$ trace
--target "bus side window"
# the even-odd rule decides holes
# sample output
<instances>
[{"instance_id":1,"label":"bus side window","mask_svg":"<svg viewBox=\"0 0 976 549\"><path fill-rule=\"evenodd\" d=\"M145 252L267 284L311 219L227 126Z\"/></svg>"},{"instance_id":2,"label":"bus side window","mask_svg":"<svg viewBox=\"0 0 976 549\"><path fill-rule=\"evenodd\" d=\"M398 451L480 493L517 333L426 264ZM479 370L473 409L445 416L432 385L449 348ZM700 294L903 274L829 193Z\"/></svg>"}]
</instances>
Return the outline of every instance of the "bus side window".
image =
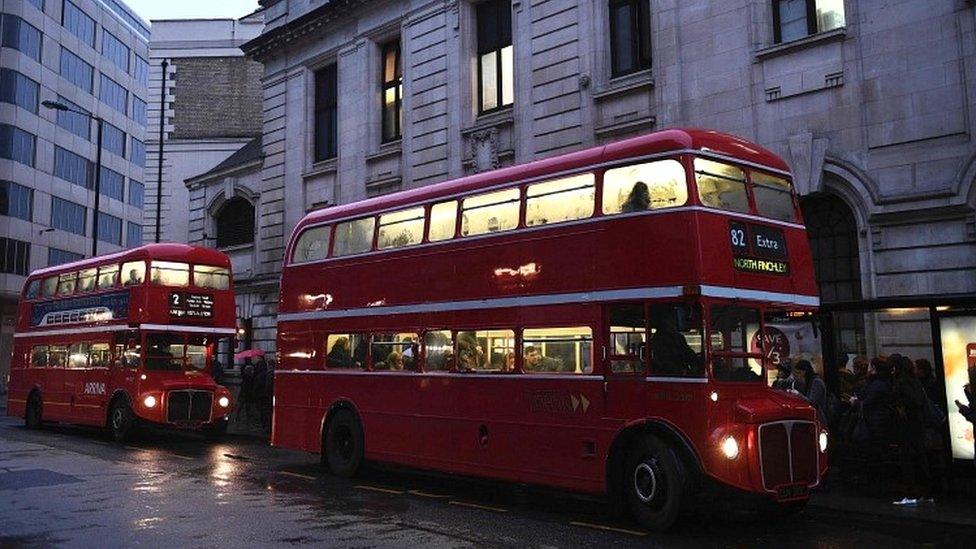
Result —
<instances>
[{"instance_id":1,"label":"bus side window","mask_svg":"<svg viewBox=\"0 0 976 549\"><path fill-rule=\"evenodd\" d=\"M85 343L75 343L69 347L67 367L71 369L83 369L88 367L89 351L89 344Z\"/></svg>"},{"instance_id":2,"label":"bus side window","mask_svg":"<svg viewBox=\"0 0 976 549\"><path fill-rule=\"evenodd\" d=\"M435 204L430 208L430 219L428 233L428 241L432 242L446 240L454 238L456 230L457 212L457 201L449 201Z\"/></svg>"},{"instance_id":3,"label":"bus side window","mask_svg":"<svg viewBox=\"0 0 976 549\"><path fill-rule=\"evenodd\" d=\"M687 201L688 195L687 181L684 168L679 161L669 159L610 169L604 172L602 208L604 214L629 213L684 205Z\"/></svg>"},{"instance_id":4,"label":"bus side window","mask_svg":"<svg viewBox=\"0 0 976 549\"><path fill-rule=\"evenodd\" d=\"M31 362L31 367L38 368L43 368L48 366L48 356L49 348L45 345L41 345L32 347Z\"/></svg>"},{"instance_id":5,"label":"bus side window","mask_svg":"<svg viewBox=\"0 0 976 549\"><path fill-rule=\"evenodd\" d=\"M122 265L122 269L121 271L124 279L123 286L129 286L142 284L145 279L145 273L146 269L145 262L141 261L129 262Z\"/></svg>"},{"instance_id":6,"label":"bus side window","mask_svg":"<svg viewBox=\"0 0 976 549\"><path fill-rule=\"evenodd\" d=\"M98 289L105 289L112 288L117 285L119 272L119 265L107 265L99 268L98 281Z\"/></svg>"},{"instance_id":7,"label":"bus side window","mask_svg":"<svg viewBox=\"0 0 976 549\"><path fill-rule=\"evenodd\" d=\"M40 293L40 287L41 281L37 279L30 281L30 282L25 293L25 299L34 299L38 297Z\"/></svg>"},{"instance_id":8,"label":"bus side window","mask_svg":"<svg viewBox=\"0 0 976 549\"><path fill-rule=\"evenodd\" d=\"M419 244L423 238L424 218L425 212L422 206L381 215L379 221L377 248L381 250Z\"/></svg>"},{"instance_id":9,"label":"bus side window","mask_svg":"<svg viewBox=\"0 0 976 549\"><path fill-rule=\"evenodd\" d=\"M327 256L329 249L331 226L319 226L307 229L302 232L295 246L292 258L293 263L303 263L323 259Z\"/></svg>"},{"instance_id":10,"label":"bus side window","mask_svg":"<svg viewBox=\"0 0 976 549\"><path fill-rule=\"evenodd\" d=\"M514 367L514 358L515 336L513 330L480 330L478 331L461 331L457 333L456 369L460 372L484 371L489 372L510 372L509 364Z\"/></svg>"},{"instance_id":11,"label":"bus side window","mask_svg":"<svg viewBox=\"0 0 976 549\"><path fill-rule=\"evenodd\" d=\"M57 295L58 282L59 278L56 276L52 276L44 279L42 285L42 293L43 297L53 297Z\"/></svg>"},{"instance_id":12,"label":"bus side window","mask_svg":"<svg viewBox=\"0 0 976 549\"><path fill-rule=\"evenodd\" d=\"M616 374L643 373L646 369L644 350L646 339L646 325L644 309L643 305L617 305L610 307L610 366L611 372Z\"/></svg>"},{"instance_id":13,"label":"bus side window","mask_svg":"<svg viewBox=\"0 0 976 549\"><path fill-rule=\"evenodd\" d=\"M448 330L437 330L425 332L424 339L425 362L424 371L446 371L450 369L453 358L453 340L452 333Z\"/></svg>"},{"instance_id":14,"label":"bus side window","mask_svg":"<svg viewBox=\"0 0 976 549\"><path fill-rule=\"evenodd\" d=\"M705 373L703 350L703 330L701 313L699 307L682 304L657 304L651 306L649 318L651 330L650 344L651 354L651 364L650 375L669 377L704 377Z\"/></svg>"},{"instance_id":15,"label":"bus side window","mask_svg":"<svg viewBox=\"0 0 976 549\"><path fill-rule=\"evenodd\" d=\"M526 328L523 332L523 371L528 372L587 374L592 373L592 329L588 327L566 327L564 328Z\"/></svg>"},{"instance_id":16,"label":"bus side window","mask_svg":"<svg viewBox=\"0 0 976 549\"><path fill-rule=\"evenodd\" d=\"M375 223L375 218L369 217L337 224L335 231L335 240L333 246L333 256L343 256L368 252L372 249Z\"/></svg>"},{"instance_id":17,"label":"bus side window","mask_svg":"<svg viewBox=\"0 0 976 549\"><path fill-rule=\"evenodd\" d=\"M517 228L519 221L520 199L521 190L516 188L479 194L463 199L462 206L461 236L471 236L505 231Z\"/></svg>"},{"instance_id":18,"label":"bus side window","mask_svg":"<svg viewBox=\"0 0 976 549\"><path fill-rule=\"evenodd\" d=\"M594 210L595 176L591 173L573 175L566 178L528 185L526 203L526 226L536 226L569 221L591 217Z\"/></svg>"},{"instance_id":19,"label":"bus side window","mask_svg":"<svg viewBox=\"0 0 976 549\"><path fill-rule=\"evenodd\" d=\"M700 199L703 205L739 212L748 213L750 208L746 183L746 177L744 171L734 166L700 158L695 158L694 165L697 185Z\"/></svg>"},{"instance_id":20,"label":"bus side window","mask_svg":"<svg viewBox=\"0 0 976 549\"><path fill-rule=\"evenodd\" d=\"M58 368L62 368L66 367L68 358L68 347L63 345L51 345L49 348L47 364L48 367Z\"/></svg>"},{"instance_id":21,"label":"bus side window","mask_svg":"<svg viewBox=\"0 0 976 549\"><path fill-rule=\"evenodd\" d=\"M380 333L371 335L370 352L373 370L404 371L414 371L417 355L419 350L417 333Z\"/></svg>"},{"instance_id":22,"label":"bus side window","mask_svg":"<svg viewBox=\"0 0 976 549\"><path fill-rule=\"evenodd\" d=\"M106 343L96 343L91 345L90 352L90 367L95 368L106 368L110 366L111 358L110 345Z\"/></svg>"},{"instance_id":23,"label":"bus side window","mask_svg":"<svg viewBox=\"0 0 976 549\"><path fill-rule=\"evenodd\" d=\"M327 339L326 348L327 348L326 363L327 368L346 369L362 368L365 363L365 343L366 339L364 334L347 334L330 334Z\"/></svg>"},{"instance_id":24,"label":"bus side window","mask_svg":"<svg viewBox=\"0 0 976 549\"><path fill-rule=\"evenodd\" d=\"M141 361L141 346L138 331L132 331L130 332L116 332L115 341L115 361L120 367L133 368L139 368Z\"/></svg>"},{"instance_id":25,"label":"bus side window","mask_svg":"<svg viewBox=\"0 0 976 549\"><path fill-rule=\"evenodd\" d=\"M97 276L97 269L95 268L80 271L78 281L78 292L89 292L94 290L96 286Z\"/></svg>"}]
</instances>

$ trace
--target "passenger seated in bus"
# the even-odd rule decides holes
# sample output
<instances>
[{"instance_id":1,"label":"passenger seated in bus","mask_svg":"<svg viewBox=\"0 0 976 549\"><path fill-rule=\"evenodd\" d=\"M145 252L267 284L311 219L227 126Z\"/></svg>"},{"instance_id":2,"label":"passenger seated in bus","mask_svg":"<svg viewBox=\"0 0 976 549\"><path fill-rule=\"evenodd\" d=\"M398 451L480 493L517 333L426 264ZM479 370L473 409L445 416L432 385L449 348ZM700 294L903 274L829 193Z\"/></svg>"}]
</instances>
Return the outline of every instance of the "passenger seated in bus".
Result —
<instances>
[{"instance_id":1,"label":"passenger seated in bus","mask_svg":"<svg viewBox=\"0 0 976 549\"><path fill-rule=\"evenodd\" d=\"M701 376L704 372L703 363L700 356L689 346L685 337L677 328L677 322L676 315L681 311L670 306L651 307L650 323L653 333L650 341L651 347L651 359L652 373L656 375L671 376Z\"/></svg>"},{"instance_id":2,"label":"passenger seated in bus","mask_svg":"<svg viewBox=\"0 0 976 549\"><path fill-rule=\"evenodd\" d=\"M538 347L530 345L524 348L524 370L534 372L559 372L563 371L563 362L559 359L543 356Z\"/></svg>"},{"instance_id":3,"label":"passenger seated in bus","mask_svg":"<svg viewBox=\"0 0 976 549\"><path fill-rule=\"evenodd\" d=\"M513 352L506 353L503 361L501 364L501 373L507 373L514 372L515 368L515 353Z\"/></svg>"},{"instance_id":4,"label":"passenger seated in bus","mask_svg":"<svg viewBox=\"0 0 976 549\"><path fill-rule=\"evenodd\" d=\"M621 207L621 213L627 213L644 211L649 208L651 200L650 193L647 184L641 181L634 182L634 184L628 196Z\"/></svg>"},{"instance_id":5,"label":"passenger seated in bus","mask_svg":"<svg viewBox=\"0 0 976 549\"><path fill-rule=\"evenodd\" d=\"M485 358L483 348L478 343L477 339L469 332L459 332L457 339L457 367L458 371L473 371L482 367Z\"/></svg>"},{"instance_id":6,"label":"passenger seated in bus","mask_svg":"<svg viewBox=\"0 0 976 549\"><path fill-rule=\"evenodd\" d=\"M127 278L123 285L128 286L137 285L142 283L142 278L139 273L137 269L134 268L129 270Z\"/></svg>"},{"instance_id":7,"label":"passenger seated in bus","mask_svg":"<svg viewBox=\"0 0 976 549\"><path fill-rule=\"evenodd\" d=\"M402 355L396 351L392 351L386 358L384 362L387 370L394 371L404 371L404 363Z\"/></svg>"},{"instance_id":8,"label":"passenger seated in bus","mask_svg":"<svg viewBox=\"0 0 976 549\"><path fill-rule=\"evenodd\" d=\"M350 350L350 343L348 337L338 337L335 341L327 356L327 367L334 368L355 368L360 364L353 360Z\"/></svg>"}]
</instances>

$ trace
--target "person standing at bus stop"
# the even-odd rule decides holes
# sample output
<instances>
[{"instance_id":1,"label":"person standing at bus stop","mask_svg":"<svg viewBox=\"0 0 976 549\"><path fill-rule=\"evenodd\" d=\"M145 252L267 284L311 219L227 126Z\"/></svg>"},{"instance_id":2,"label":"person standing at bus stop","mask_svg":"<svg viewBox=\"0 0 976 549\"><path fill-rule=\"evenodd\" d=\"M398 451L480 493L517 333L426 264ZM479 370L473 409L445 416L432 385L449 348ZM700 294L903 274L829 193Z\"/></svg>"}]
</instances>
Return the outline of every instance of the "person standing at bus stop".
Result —
<instances>
[{"instance_id":1,"label":"person standing at bus stop","mask_svg":"<svg viewBox=\"0 0 976 549\"><path fill-rule=\"evenodd\" d=\"M973 424L974 442L974 462L976 462L976 368L971 368L968 370L969 378L969 383L964 386L964 393L967 399L968 404L963 404L959 399L954 401L960 413L964 416L966 420Z\"/></svg>"}]
</instances>

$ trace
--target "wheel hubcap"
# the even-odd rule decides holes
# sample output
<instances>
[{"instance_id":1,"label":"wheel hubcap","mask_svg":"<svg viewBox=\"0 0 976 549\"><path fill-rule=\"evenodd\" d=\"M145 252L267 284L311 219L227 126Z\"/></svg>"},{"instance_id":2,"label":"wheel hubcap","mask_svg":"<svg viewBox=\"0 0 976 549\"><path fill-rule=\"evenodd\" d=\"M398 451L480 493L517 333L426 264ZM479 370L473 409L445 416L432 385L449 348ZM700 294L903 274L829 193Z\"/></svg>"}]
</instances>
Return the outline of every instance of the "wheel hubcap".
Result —
<instances>
[{"instance_id":1,"label":"wheel hubcap","mask_svg":"<svg viewBox=\"0 0 976 549\"><path fill-rule=\"evenodd\" d=\"M122 409L116 409L113 415L113 426L116 430L121 429L124 422L124 415Z\"/></svg>"},{"instance_id":2,"label":"wheel hubcap","mask_svg":"<svg viewBox=\"0 0 976 549\"><path fill-rule=\"evenodd\" d=\"M652 463L646 461L639 464L636 468L634 474L634 484L635 492L639 499L645 503L652 501L657 493L657 486L658 482L657 475Z\"/></svg>"}]
</instances>

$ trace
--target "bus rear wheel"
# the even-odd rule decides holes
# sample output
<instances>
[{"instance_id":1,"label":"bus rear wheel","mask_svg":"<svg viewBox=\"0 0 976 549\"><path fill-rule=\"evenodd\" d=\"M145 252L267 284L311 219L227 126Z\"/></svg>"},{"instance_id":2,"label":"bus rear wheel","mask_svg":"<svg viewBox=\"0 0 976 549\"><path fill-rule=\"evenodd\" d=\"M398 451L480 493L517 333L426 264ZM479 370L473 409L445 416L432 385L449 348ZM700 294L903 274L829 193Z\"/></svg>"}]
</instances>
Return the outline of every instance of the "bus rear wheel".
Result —
<instances>
[{"instance_id":1,"label":"bus rear wheel","mask_svg":"<svg viewBox=\"0 0 976 549\"><path fill-rule=\"evenodd\" d=\"M645 527L657 531L664 531L670 529L678 519L683 509L688 493L687 472L683 462L674 449L653 435L645 435L637 440L629 452L624 479L624 490L631 513L638 522Z\"/></svg>"},{"instance_id":2,"label":"bus rear wheel","mask_svg":"<svg viewBox=\"0 0 976 549\"><path fill-rule=\"evenodd\" d=\"M109 426L113 439L117 442L123 442L128 439L132 432L135 421L131 408L124 399L118 399L111 407L109 415Z\"/></svg>"},{"instance_id":3,"label":"bus rear wheel","mask_svg":"<svg viewBox=\"0 0 976 549\"><path fill-rule=\"evenodd\" d=\"M364 438L361 424L356 414L347 408L337 411L329 422L325 433L324 450L326 464L333 474L346 478L353 477L358 471L362 464L364 457Z\"/></svg>"},{"instance_id":4,"label":"bus rear wheel","mask_svg":"<svg viewBox=\"0 0 976 549\"><path fill-rule=\"evenodd\" d=\"M25 424L28 429L36 430L42 428L42 420L43 416L42 411L43 405L39 393L33 392L28 399L25 412Z\"/></svg>"}]
</instances>

